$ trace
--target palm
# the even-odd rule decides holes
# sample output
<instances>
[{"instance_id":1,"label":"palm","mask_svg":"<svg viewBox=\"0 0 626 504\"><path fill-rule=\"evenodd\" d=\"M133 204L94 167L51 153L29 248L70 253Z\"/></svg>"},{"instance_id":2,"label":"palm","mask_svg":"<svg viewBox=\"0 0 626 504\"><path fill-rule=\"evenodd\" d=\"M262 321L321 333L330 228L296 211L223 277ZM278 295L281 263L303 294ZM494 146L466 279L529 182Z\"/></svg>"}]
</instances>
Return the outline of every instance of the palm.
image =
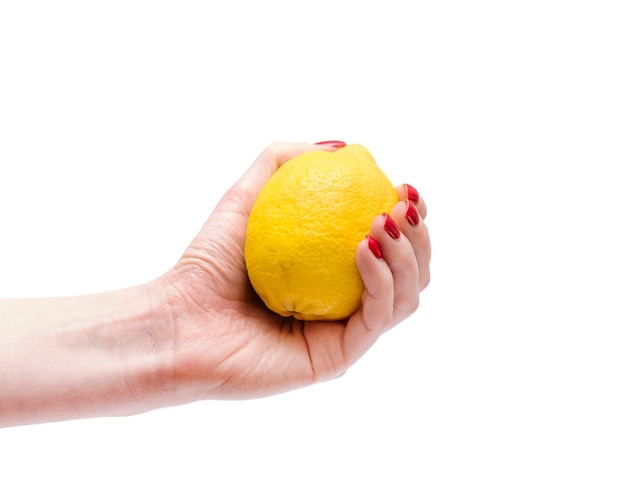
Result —
<instances>
[{"instance_id":1,"label":"palm","mask_svg":"<svg viewBox=\"0 0 626 504\"><path fill-rule=\"evenodd\" d=\"M210 392L225 396L235 395L242 390L257 390L259 395L265 395L327 379L344 371L345 365L341 343L347 324L339 322L303 322L290 318L284 318L268 310L250 287L243 257L243 249L247 216L227 205L221 205L213 214L204 229L188 249L178 265L184 279L180 284L185 291L189 313L199 317L194 324L195 330L185 334L186 345L195 348L195 359L185 358L185 368L196 368L201 376L204 369L223 370L219 383L208 384ZM205 338L208 331L212 332L213 338Z\"/></svg>"}]
</instances>

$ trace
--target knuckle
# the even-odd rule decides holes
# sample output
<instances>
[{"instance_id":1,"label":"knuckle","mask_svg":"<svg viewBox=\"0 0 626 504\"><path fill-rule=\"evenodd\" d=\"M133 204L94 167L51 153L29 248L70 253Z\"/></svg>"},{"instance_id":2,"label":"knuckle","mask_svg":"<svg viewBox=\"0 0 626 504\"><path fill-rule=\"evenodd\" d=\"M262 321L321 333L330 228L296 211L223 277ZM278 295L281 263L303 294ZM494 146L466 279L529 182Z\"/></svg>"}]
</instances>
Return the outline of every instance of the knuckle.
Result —
<instances>
[{"instance_id":1,"label":"knuckle","mask_svg":"<svg viewBox=\"0 0 626 504\"><path fill-rule=\"evenodd\" d=\"M429 286L431 281L431 277L429 272L427 272L420 276L420 282L419 287L420 285L420 291L421 291L425 289Z\"/></svg>"},{"instance_id":2,"label":"knuckle","mask_svg":"<svg viewBox=\"0 0 626 504\"><path fill-rule=\"evenodd\" d=\"M410 301L407 306L407 310L408 314L412 314L412 313L416 312L419 307L420 302L419 297L420 296L416 294Z\"/></svg>"},{"instance_id":3,"label":"knuckle","mask_svg":"<svg viewBox=\"0 0 626 504\"><path fill-rule=\"evenodd\" d=\"M270 155L276 155L282 151L284 147L285 143L280 141L276 141L271 143L265 148L265 152Z\"/></svg>"},{"instance_id":4,"label":"knuckle","mask_svg":"<svg viewBox=\"0 0 626 504\"><path fill-rule=\"evenodd\" d=\"M262 152L261 157L268 161L272 161L276 159L280 154L282 150L283 142L273 142L265 147L265 148Z\"/></svg>"}]
</instances>

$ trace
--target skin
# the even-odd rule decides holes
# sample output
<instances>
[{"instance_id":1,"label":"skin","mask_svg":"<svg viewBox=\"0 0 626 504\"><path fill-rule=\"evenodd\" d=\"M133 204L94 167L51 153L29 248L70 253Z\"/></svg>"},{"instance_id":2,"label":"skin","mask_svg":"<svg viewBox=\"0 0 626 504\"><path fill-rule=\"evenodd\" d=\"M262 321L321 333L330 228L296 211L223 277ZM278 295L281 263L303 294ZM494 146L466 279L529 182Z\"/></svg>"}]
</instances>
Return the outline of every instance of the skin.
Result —
<instances>
[{"instance_id":1,"label":"skin","mask_svg":"<svg viewBox=\"0 0 626 504\"><path fill-rule=\"evenodd\" d=\"M112 292L67 298L0 300L0 427L98 416L131 415L157 408L206 399L245 399L267 396L339 377L373 345L379 336L412 314L419 305L419 293L429 284L430 242L425 222L426 206L421 197L416 206L421 218L415 227L406 218L408 193L405 185L398 186L400 200L390 214L402 234L396 240L384 230L384 216L377 216L369 233L380 245L384 256L377 259L364 239L358 246L356 259L365 287L361 308L348 320L340 322L305 322L283 318L267 310L250 288L242 256L247 218L259 191L274 171L290 158L311 150L336 150L334 143L321 145L278 143L269 146L225 195L175 267L147 284Z\"/></svg>"}]
</instances>

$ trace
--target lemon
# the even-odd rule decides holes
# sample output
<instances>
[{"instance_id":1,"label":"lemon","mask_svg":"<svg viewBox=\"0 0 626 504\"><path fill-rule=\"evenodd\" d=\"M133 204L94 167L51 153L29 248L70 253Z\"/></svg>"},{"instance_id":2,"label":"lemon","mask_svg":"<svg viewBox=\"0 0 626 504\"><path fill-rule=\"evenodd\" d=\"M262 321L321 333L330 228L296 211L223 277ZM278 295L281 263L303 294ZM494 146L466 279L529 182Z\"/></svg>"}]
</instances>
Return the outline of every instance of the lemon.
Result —
<instances>
[{"instance_id":1,"label":"lemon","mask_svg":"<svg viewBox=\"0 0 626 504\"><path fill-rule=\"evenodd\" d=\"M276 171L263 187L251 211L246 232L244 256L250 282L257 293L269 309L283 316L291 316L301 320L337 320L347 318L360 307L363 285L356 263L356 248L368 232L374 217L383 212L389 212L398 199L397 191L364 146L352 144L333 152L315 151L302 154L289 160Z\"/></svg>"}]
</instances>

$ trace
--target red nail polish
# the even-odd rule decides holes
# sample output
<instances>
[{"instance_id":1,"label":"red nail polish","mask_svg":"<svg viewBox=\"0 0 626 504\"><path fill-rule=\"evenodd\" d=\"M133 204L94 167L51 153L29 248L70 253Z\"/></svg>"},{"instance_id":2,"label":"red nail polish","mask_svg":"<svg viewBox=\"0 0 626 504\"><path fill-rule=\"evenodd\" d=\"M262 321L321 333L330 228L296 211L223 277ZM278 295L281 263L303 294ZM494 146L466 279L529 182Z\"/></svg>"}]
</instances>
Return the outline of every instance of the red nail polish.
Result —
<instances>
[{"instance_id":1,"label":"red nail polish","mask_svg":"<svg viewBox=\"0 0 626 504\"><path fill-rule=\"evenodd\" d=\"M419 194L417 190L412 186L408 184L404 184L407 191L407 196L408 200L409 200L416 204L419 202Z\"/></svg>"},{"instance_id":2,"label":"red nail polish","mask_svg":"<svg viewBox=\"0 0 626 504\"><path fill-rule=\"evenodd\" d=\"M347 145L345 142L336 140L330 140L326 141L316 142L315 145L323 145L333 147L337 149L343 148Z\"/></svg>"},{"instance_id":3,"label":"red nail polish","mask_svg":"<svg viewBox=\"0 0 626 504\"><path fill-rule=\"evenodd\" d=\"M378 259L380 259L383 257L382 250L378 242L373 238L369 235L366 235L368 246L373 255Z\"/></svg>"},{"instance_id":4,"label":"red nail polish","mask_svg":"<svg viewBox=\"0 0 626 504\"><path fill-rule=\"evenodd\" d=\"M396 240L400 238L400 231L394 221L388 213L382 213L385 219L384 228L387 233L394 239Z\"/></svg>"},{"instance_id":5,"label":"red nail polish","mask_svg":"<svg viewBox=\"0 0 626 504\"><path fill-rule=\"evenodd\" d=\"M416 207L413 202L407 200L407 209L405 215L408 222L413 226L417 226L419 222L419 215Z\"/></svg>"}]
</instances>

